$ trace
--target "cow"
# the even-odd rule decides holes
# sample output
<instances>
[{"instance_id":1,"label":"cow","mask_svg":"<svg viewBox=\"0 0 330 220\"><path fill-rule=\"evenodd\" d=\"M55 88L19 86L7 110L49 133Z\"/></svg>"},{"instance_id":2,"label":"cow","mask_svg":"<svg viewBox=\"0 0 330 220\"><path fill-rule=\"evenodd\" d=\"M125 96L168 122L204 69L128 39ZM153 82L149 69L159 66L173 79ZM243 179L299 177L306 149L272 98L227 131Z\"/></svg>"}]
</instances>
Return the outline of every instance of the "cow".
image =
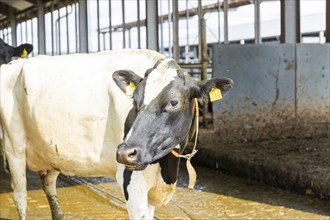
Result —
<instances>
[{"instance_id":1,"label":"cow","mask_svg":"<svg viewBox=\"0 0 330 220\"><path fill-rule=\"evenodd\" d=\"M25 58L28 54L32 52L33 48L33 45L31 44L21 44L20 46L16 47L11 46L7 44L0 38L0 65L9 63L12 59L14 57L18 57Z\"/></svg>"},{"instance_id":2,"label":"cow","mask_svg":"<svg viewBox=\"0 0 330 220\"><path fill-rule=\"evenodd\" d=\"M18 60L1 67L1 92L0 115L4 138L4 153L10 169L13 197L20 219L26 219L26 167L33 171L39 172L44 191L48 199L53 219L62 219L63 216L56 193L56 179L60 173L88 177L107 176L115 178L120 186L125 197L128 214L131 219L152 219L155 207L165 205L170 201L176 187L180 157L175 154L181 154L195 130L195 99L209 99L209 92L215 89L225 96L233 86L233 80L226 78L216 78L200 82L193 79L172 59L164 56L157 52L145 49L100 52L93 54L81 54L57 56L37 56L27 60Z\"/></svg>"}]
</instances>

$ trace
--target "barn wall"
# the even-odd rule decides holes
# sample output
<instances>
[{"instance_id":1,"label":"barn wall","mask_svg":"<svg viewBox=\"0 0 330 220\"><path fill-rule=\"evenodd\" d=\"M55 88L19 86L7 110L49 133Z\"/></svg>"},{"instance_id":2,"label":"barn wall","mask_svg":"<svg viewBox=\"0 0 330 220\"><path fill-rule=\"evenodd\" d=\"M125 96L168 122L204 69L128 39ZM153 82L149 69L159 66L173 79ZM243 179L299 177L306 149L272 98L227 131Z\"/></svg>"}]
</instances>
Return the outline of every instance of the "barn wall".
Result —
<instances>
[{"instance_id":1,"label":"barn wall","mask_svg":"<svg viewBox=\"0 0 330 220\"><path fill-rule=\"evenodd\" d=\"M213 104L215 136L217 142L235 142L280 139L294 137L308 137L328 135L330 122L330 94L329 89L330 85L330 44L283 44L279 45L213 45L213 76L227 76L235 80L235 86L231 93L223 100Z\"/></svg>"}]
</instances>

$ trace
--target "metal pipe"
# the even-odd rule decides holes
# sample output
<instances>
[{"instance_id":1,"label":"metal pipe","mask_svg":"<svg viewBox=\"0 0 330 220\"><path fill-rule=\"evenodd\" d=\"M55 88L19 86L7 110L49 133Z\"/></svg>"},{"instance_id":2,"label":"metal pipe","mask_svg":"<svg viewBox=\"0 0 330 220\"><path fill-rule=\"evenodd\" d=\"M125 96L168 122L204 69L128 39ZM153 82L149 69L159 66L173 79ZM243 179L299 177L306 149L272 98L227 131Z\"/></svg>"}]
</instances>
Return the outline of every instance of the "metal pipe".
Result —
<instances>
[{"instance_id":1,"label":"metal pipe","mask_svg":"<svg viewBox=\"0 0 330 220\"><path fill-rule=\"evenodd\" d=\"M8 36L9 32L7 27L6 30L5 28L6 33L4 33L4 37L3 40L8 43L9 43L9 37ZM21 29L21 39L22 39L22 31ZM22 25L20 23L21 28L22 29ZM22 42L22 40L20 41Z\"/></svg>"},{"instance_id":2,"label":"metal pipe","mask_svg":"<svg viewBox=\"0 0 330 220\"><path fill-rule=\"evenodd\" d=\"M330 43L330 1L326 1L326 30L325 28L326 32L325 34L326 40L327 41L325 42Z\"/></svg>"},{"instance_id":3,"label":"metal pipe","mask_svg":"<svg viewBox=\"0 0 330 220\"><path fill-rule=\"evenodd\" d=\"M201 62L202 66L201 71L201 80L207 80L207 69L208 63L207 50L206 31L206 21L203 17L201 21L202 35L201 34L202 42L202 51ZM210 115L210 113L208 109L208 102L205 100L203 100L203 127L206 128L207 126L207 115Z\"/></svg>"},{"instance_id":4,"label":"metal pipe","mask_svg":"<svg viewBox=\"0 0 330 220\"><path fill-rule=\"evenodd\" d=\"M128 29L128 48L132 48L131 41L131 29Z\"/></svg>"},{"instance_id":5,"label":"metal pipe","mask_svg":"<svg viewBox=\"0 0 330 220\"><path fill-rule=\"evenodd\" d=\"M221 41L221 34L220 30L221 26L220 21L220 13L221 11L220 0L218 0L218 42L220 45Z\"/></svg>"},{"instance_id":6,"label":"metal pipe","mask_svg":"<svg viewBox=\"0 0 330 220\"><path fill-rule=\"evenodd\" d=\"M201 36L201 50L202 54L201 55L201 60L200 60L202 65L201 80L206 80L207 78L207 68L208 60L207 49L206 32L206 19L202 18L201 21L201 29L202 27Z\"/></svg>"},{"instance_id":7,"label":"metal pipe","mask_svg":"<svg viewBox=\"0 0 330 220\"><path fill-rule=\"evenodd\" d=\"M147 48L150 49L157 51L159 50L158 45L158 1L146 1L146 22L147 44Z\"/></svg>"},{"instance_id":8,"label":"metal pipe","mask_svg":"<svg viewBox=\"0 0 330 220\"><path fill-rule=\"evenodd\" d=\"M78 44L79 40L78 31L79 31L78 26L78 20L77 5L78 4L77 0L74 2L75 10L75 34L76 42L75 40L76 44L75 42L76 46L76 51L74 52L78 53L79 51L79 42Z\"/></svg>"},{"instance_id":9,"label":"metal pipe","mask_svg":"<svg viewBox=\"0 0 330 220\"><path fill-rule=\"evenodd\" d=\"M201 0L198 0L198 27L199 39L198 54L199 60L202 64L203 60L202 62L202 46L203 40L202 36L203 34L202 23L203 17L202 4Z\"/></svg>"},{"instance_id":10,"label":"metal pipe","mask_svg":"<svg viewBox=\"0 0 330 220\"><path fill-rule=\"evenodd\" d=\"M199 38L199 61L202 65L200 77L201 80L206 80L207 78L207 52L206 33L206 21L204 18L204 13L202 7L202 1L198 0L198 18ZM208 103L205 101L203 101L203 127L207 126L206 116L209 114L208 109Z\"/></svg>"},{"instance_id":11,"label":"metal pipe","mask_svg":"<svg viewBox=\"0 0 330 220\"><path fill-rule=\"evenodd\" d=\"M106 44L105 38L105 34L107 33L103 32L100 34L102 34L103 44L103 50L107 50L106 49L105 43Z\"/></svg>"},{"instance_id":12,"label":"metal pipe","mask_svg":"<svg viewBox=\"0 0 330 220\"><path fill-rule=\"evenodd\" d=\"M186 0L186 41L187 41L185 49L185 60L187 64L189 61L189 11L188 4L189 0Z\"/></svg>"},{"instance_id":13,"label":"metal pipe","mask_svg":"<svg viewBox=\"0 0 330 220\"><path fill-rule=\"evenodd\" d=\"M295 1L291 1L281 0L281 43L299 43L300 41L300 11L300 2L299 0Z\"/></svg>"},{"instance_id":14,"label":"metal pipe","mask_svg":"<svg viewBox=\"0 0 330 220\"><path fill-rule=\"evenodd\" d=\"M141 22L140 17L140 0L137 0L137 23L138 39L138 49L142 48L141 47L141 35L140 28L141 24L140 20ZM161 30L162 32L162 29Z\"/></svg>"},{"instance_id":15,"label":"metal pipe","mask_svg":"<svg viewBox=\"0 0 330 220\"><path fill-rule=\"evenodd\" d=\"M180 67L184 68L185 69L200 69L202 68L202 64L200 63L179 63ZM207 68L212 68L212 66L209 62L205 63L207 64Z\"/></svg>"},{"instance_id":16,"label":"metal pipe","mask_svg":"<svg viewBox=\"0 0 330 220\"><path fill-rule=\"evenodd\" d=\"M23 43L23 37L22 33L23 31L22 27L22 23L19 23L20 29L20 41L21 39L20 43ZM5 30L7 30L6 28Z\"/></svg>"},{"instance_id":17,"label":"metal pipe","mask_svg":"<svg viewBox=\"0 0 330 220\"><path fill-rule=\"evenodd\" d=\"M172 37L171 32L171 22L172 22L170 10L171 6L170 8L170 0L168 0L168 23L169 39L169 43L168 47L169 57L172 57L172 42L171 35Z\"/></svg>"},{"instance_id":18,"label":"metal pipe","mask_svg":"<svg viewBox=\"0 0 330 220\"><path fill-rule=\"evenodd\" d=\"M80 52L83 53L87 53L88 51L88 27L87 20L88 16L87 11L87 1L85 0L79 0L79 28L80 46Z\"/></svg>"},{"instance_id":19,"label":"metal pipe","mask_svg":"<svg viewBox=\"0 0 330 220\"><path fill-rule=\"evenodd\" d=\"M46 54L46 49L45 51L46 46L45 39L45 16L44 18L45 12L45 8L42 0L37 0L37 4L38 24L38 40L39 54Z\"/></svg>"},{"instance_id":20,"label":"metal pipe","mask_svg":"<svg viewBox=\"0 0 330 220\"><path fill-rule=\"evenodd\" d=\"M26 41L25 39L26 43L28 40L28 32L27 21L25 21L25 37Z\"/></svg>"},{"instance_id":21,"label":"metal pipe","mask_svg":"<svg viewBox=\"0 0 330 220\"><path fill-rule=\"evenodd\" d=\"M126 48L126 30L125 15L125 0L122 0L122 16L123 32L123 48Z\"/></svg>"},{"instance_id":22,"label":"metal pipe","mask_svg":"<svg viewBox=\"0 0 330 220\"><path fill-rule=\"evenodd\" d=\"M62 18L60 14L60 10L56 10L58 11L58 17L56 21L55 22L56 34L56 38L57 54L61 55L61 33L60 35L61 29L61 25L59 20Z\"/></svg>"},{"instance_id":23,"label":"metal pipe","mask_svg":"<svg viewBox=\"0 0 330 220\"><path fill-rule=\"evenodd\" d=\"M99 23L100 17L100 13L99 4L99 0L96 1L97 13L96 11L97 15L96 13L97 17L97 45L98 43L97 47L97 50L100 51L100 21Z\"/></svg>"},{"instance_id":24,"label":"metal pipe","mask_svg":"<svg viewBox=\"0 0 330 220\"><path fill-rule=\"evenodd\" d=\"M67 34L66 32L67 37L66 35L67 39L67 53L68 55L70 51L69 42L69 30L68 17L69 13L68 15L68 6L66 6L66 28ZM73 10L71 7L71 14Z\"/></svg>"},{"instance_id":25,"label":"metal pipe","mask_svg":"<svg viewBox=\"0 0 330 220\"><path fill-rule=\"evenodd\" d=\"M34 44L34 30L33 25L33 21L31 18L31 43ZM32 52L33 56L35 53L33 50Z\"/></svg>"},{"instance_id":26,"label":"metal pipe","mask_svg":"<svg viewBox=\"0 0 330 220\"><path fill-rule=\"evenodd\" d=\"M112 50L112 19L111 21L112 14L111 10L112 8L111 4L111 0L109 0L109 49Z\"/></svg>"},{"instance_id":27,"label":"metal pipe","mask_svg":"<svg viewBox=\"0 0 330 220\"><path fill-rule=\"evenodd\" d=\"M258 0L254 0L254 13L255 17L254 21L255 37L255 44L259 44L261 43L261 39L260 22L260 1Z\"/></svg>"},{"instance_id":28,"label":"metal pipe","mask_svg":"<svg viewBox=\"0 0 330 220\"><path fill-rule=\"evenodd\" d=\"M160 7L159 5L160 11L160 15L161 13L160 20L160 52L163 53L164 53L164 44L163 29L163 19L164 21L162 14L163 16L162 9L162 2L160 2Z\"/></svg>"},{"instance_id":29,"label":"metal pipe","mask_svg":"<svg viewBox=\"0 0 330 220\"><path fill-rule=\"evenodd\" d=\"M224 16L224 44L229 44L229 39L228 35L229 37L228 32L229 34L228 27L228 0L224 0L223 4Z\"/></svg>"},{"instance_id":30,"label":"metal pipe","mask_svg":"<svg viewBox=\"0 0 330 220\"><path fill-rule=\"evenodd\" d=\"M180 56L179 39L179 19L178 4L178 0L174 0L172 1L173 15L173 51L174 55L173 57L178 63Z\"/></svg>"},{"instance_id":31,"label":"metal pipe","mask_svg":"<svg viewBox=\"0 0 330 220\"><path fill-rule=\"evenodd\" d=\"M52 55L54 55L54 24L53 26L54 20L53 16L54 12L54 5L53 0L51 2L51 26L50 24L51 30L51 41Z\"/></svg>"},{"instance_id":32,"label":"metal pipe","mask_svg":"<svg viewBox=\"0 0 330 220\"><path fill-rule=\"evenodd\" d=\"M12 35L11 36L11 45L15 47L17 46L17 32L16 30L17 22L14 9L11 7L9 7L9 16L11 31Z\"/></svg>"}]
</instances>

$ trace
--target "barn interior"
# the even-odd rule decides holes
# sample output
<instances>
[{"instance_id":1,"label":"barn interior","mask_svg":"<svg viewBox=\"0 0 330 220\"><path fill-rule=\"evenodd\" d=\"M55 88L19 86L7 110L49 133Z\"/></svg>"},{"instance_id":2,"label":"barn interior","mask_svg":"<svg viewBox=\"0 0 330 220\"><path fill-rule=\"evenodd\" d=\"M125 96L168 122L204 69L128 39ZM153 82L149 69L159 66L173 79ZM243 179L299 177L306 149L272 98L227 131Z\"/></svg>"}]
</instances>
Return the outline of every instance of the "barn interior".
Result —
<instances>
[{"instance_id":1,"label":"barn interior","mask_svg":"<svg viewBox=\"0 0 330 220\"><path fill-rule=\"evenodd\" d=\"M173 58L195 79L203 80L219 76L231 77L235 83L235 87L221 102L207 103L199 103L201 108L200 129L197 146L198 152L191 161L206 178L212 179L212 174L217 175L216 179L229 175L229 179L238 177L290 191L302 195L301 200L317 200L314 205L305 204L303 208L290 204L290 198L284 206L303 211L303 214L291 213L290 217L326 219L330 216L329 202L330 194L330 1L326 0L188 0L115 0L0 0L0 38L9 45L17 46L23 43L31 43L34 49L27 59L40 55L57 56L78 53L93 53L106 50L115 50L127 48L146 48L154 50ZM4 205L8 196L10 183L2 177L8 175L3 173L3 163L1 162L1 203L0 219L15 218L12 209ZM230 206L225 213L213 213L208 218L267 218L267 212L258 211L258 216L252 216L244 209L236 211L243 215L234 215ZM181 207L179 211L171 213L182 218L201 218L197 214L200 210L187 211L190 207ZM84 180L63 180L60 185L64 188L71 184L78 185L90 185ZM166 214L178 205L174 204L158 213L159 219L173 217ZM234 193L229 196L269 203L249 196L241 197ZM182 188L179 192L179 197L185 193ZM91 180L97 186L99 180ZM180 212L190 213L188 217ZM319 216L309 216L310 212ZM104 179L108 184L112 180ZM210 198L214 202L219 198ZM39 187L30 186L31 190ZM182 180L188 178L183 174ZM199 189L203 191L202 182ZM117 196L118 192L110 192ZM38 195L32 195L33 200ZM30 174L32 179L37 177ZM264 193L271 197L271 193Z\"/></svg>"}]
</instances>

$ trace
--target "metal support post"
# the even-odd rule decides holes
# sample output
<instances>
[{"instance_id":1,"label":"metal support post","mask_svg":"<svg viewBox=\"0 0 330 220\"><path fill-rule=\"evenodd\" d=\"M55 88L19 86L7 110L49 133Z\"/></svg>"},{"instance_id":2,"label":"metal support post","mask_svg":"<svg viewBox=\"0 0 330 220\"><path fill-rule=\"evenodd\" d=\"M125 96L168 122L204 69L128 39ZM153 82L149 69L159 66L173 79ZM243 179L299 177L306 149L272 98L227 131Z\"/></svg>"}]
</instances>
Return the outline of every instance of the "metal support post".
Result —
<instances>
[{"instance_id":1,"label":"metal support post","mask_svg":"<svg viewBox=\"0 0 330 220\"><path fill-rule=\"evenodd\" d=\"M54 44L54 24L53 26L54 22L54 3L55 2L51 1L51 28L50 26L51 30L51 41L52 55L56 54L55 53ZM32 32L33 34L33 31Z\"/></svg>"},{"instance_id":2,"label":"metal support post","mask_svg":"<svg viewBox=\"0 0 330 220\"><path fill-rule=\"evenodd\" d=\"M179 15L178 4L178 0L173 0L172 6L173 8L173 56L174 54L173 58L178 62L179 62L180 55L179 40Z\"/></svg>"},{"instance_id":3,"label":"metal support post","mask_svg":"<svg viewBox=\"0 0 330 220\"><path fill-rule=\"evenodd\" d=\"M300 26L300 0L290 1L285 0L281 0L281 43L300 43L301 39Z\"/></svg>"},{"instance_id":4,"label":"metal support post","mask_svg":"<svg viewBox=\"0 0 330 220\"><path fill-rule=\"evenodd\" d=\"M149 49L158 51L158 1L146 1L146 23L147 43L147 48Z\"/></svg>"},{"instance_id":5,"label":"metal support post","mask_svg":"<svg viewBox=\"0 0 330 220\"><path fill-rule=\"evenodd\" d=\"M186 37L186 41L187 41L185 49L185 60L187 64L189 61L189 48L190 50L189 45L189 14L188 1L190 0L186 0L186 34L187 32Z\"/></svg>"},{"instance_id":6,"label":"metal support post","mask_svg":"<svg viewBox=\"0 0 330 220\"><path fill-rule=\"evenodd\" d=\"M202 80L206 80L207 78L207 67L208 61L207 52L206 33L206 21L204 18L204 12L203 12L201 0L198 0L198 10L199 20L198 25L199 23L199 58L201 66L201 75L200 79ZM203 101L203 127L207 127L207 116L211 114L209 112L208 109L208 103L207 101Z\"/></svg>"},{"instance_id":7,"label":"metal support post","mask_svg":"<svg viewBox=\"0 0 330 220\"><path fill-rule=\"evenodd\" d=\"M9 7L9 16L11 28L11 45L15 47L17 46L17 33L16 29L17 25L17 22L15 14L15 9L14 9L11 7Z\"/></svg>"},{"instance_id":8,"label":"metal support post","mask_svg":"<svg viewBox=\"0 0 330 220\"><path fill-rule=\"evenodd\" d=\"M202 42L202 51L201 62L201 80L206 80L207 78L207 73L208 59L207 50L206 31L206 21L204 18L201 20L202 36L201 34ZM203 127L206 128L208 123L206 119L211 118L210 111L209 113L208 107L208 103L205 99L203 102Z\"/></svg>"},{"instance_id":9,"label":"metal support post","mask_svg":"<svg viewBox=\"0 0 330 220\"><path fill-rule=\"evenodd\" d=\"M326 42L329 43L330 43L330 1L328 0L326 2L326 34L325 32Z\"/></svg>"},{"instance_id":10,"label":"metal support post","mask_svg":"<svg viewBox=\"0 0 330 220\"><path fill-rule=\"evenodd\" d=\"M88 53L88 32L87 13L87 1L85 0L79 0L79 36L80 52L83 53Z\"/></svg>"},{"instance_id":11,"label":"metal support post","mask_svg":"<svg viewBox=\"0 0 330 220\"><path fill-rule=\"evenodd\" d=\"M228 29L228 7L229 9L228 4L228 0L224 0L223 4L224 16L224 44L229 44Z\"/></svg>"},{"instance_id":12,"label":"metal support post","mask_svg":"<svg viewBox=\"0 0 330 220\"><path fill-rule=\"evenodd\" d=\"M220 16L221 8L220 0L218 0L218 42L220 45L221 41L221 30L220 32L221 25L220 20L221 20Z\"/></svg>"},{"instance_id":13,"label":"metal support post","mask_svg":"<svg viewBox=\"0 0 330 220\"><path fill-rule=\"evenodd\" d=\"M261 33L260 26L261 28L260 21L260 0L254 0L254 11L255 17L254 21L255 35L255 44L260 44L261 42Z\"/></svg>"},{"instance_id":14,"label":"metal support post","mask_svg":"<svg viewBox=\"0 0 330 220\"><path fill-rule=\"evenodd\" d=\"M202 24L203 16L202 3L201 1L203 0L198 0L198 30L199 42L198 51L198 55L200 63L202 63L203 62L202 57L202 42L203 38L202 37L203 33Z\"/></svg>"},{"instance_id":15,"label":"metal support post","mask_svg":"<svg viewBox=\"0 0 330 220\"><path fill-rule=\"evenodd\" d=\"M71 53L70 52L70 47L69 32L70 34L69 25L69 21L68 17L69 13L68 10L68 6L66 6L66 28L67 34L66 32L66 37L67 43L66 41L67 47L67 54ZM71 13L73 9L71 7Z\"/></svg>"},{"instance_id":16,"label":"metal support post","mask_svg":"<svg viewBox=\"0 0 330 220\"><path fill-rule=\"evenodd\" d=\"M101 41L100 37L101 39L100 26L100 11L99 0L96 1L97 7L96 5L97 9L96 13L97 21L97 50L100 51L101 49Z\"/></svg>"},{"instance_id":17,"label":"metal support post","mask_svg":"<svg viewBox=\"0 0 330 220\"><path fill-rule=\"evenodd\" d=\"M112 50L112 7L111 0L109 2L109 49Z\"/></svg>"},{"instance_id":18,"label":"metal support post","mask_svg":"<svg viewBox=\"0 0 330 220\"><path fill-rule=\"evenodd\" d=\"M137 0L137 20L138 24L137 24L138 40L138 49L142 48L141 47L141 34L140 29L141 23L140 19L141 21L140 16L140 0Z\"/></svg>"},{"instance_id":19,"label":"metal support post","mask_svg":"<svg viewBox=\"0 0 330 220\"><path fill-rule=\"evenodd\" d=\"M46 50L45 33L45 16L44 18L45 12L45 8L42 0L37 0L37 4L38 22L38 49L39 47L38 53L41 54L46 54Z\"/></svg>"},{"instance_id":20,"label":"metal support post","mask_svg":"<svg viewBox=\"0 0 330 220\"><path fill-rule=\"evenodd\" d=\"M170 10L171 10L170 8L171 2L172 1L168 0L168 47L169 57L172 57L172 39L171 30L172 32L171 24L172 20Z\"/></svg>"},{"instance_id":21,"label":"metal support post","mask_svg":"<svg viewBox=\"0 0 330 220\"><path fill-rule=\"evenodd\" d=\"M162 53L163 55L164 51L164 36L163 25L164 27L163 22L164 24L163 19L164 21L162 14L163 14L162 10L163 12L162 8L162 4L160 1L159 9L159 13L161 14L159 22L160 28L160 53Z\"/></svg>"},{"instance_id":22,"label":"metal support post","mask_svg":"<svg viewBox=\"0 0 330 220\"><path fill-rule=\"evenodd\" d=\"M126 29L125 14L125 2L126 1L122 0L122 16L123 32L123 48L126 48Z\"/></svg>"}]
</instances>

